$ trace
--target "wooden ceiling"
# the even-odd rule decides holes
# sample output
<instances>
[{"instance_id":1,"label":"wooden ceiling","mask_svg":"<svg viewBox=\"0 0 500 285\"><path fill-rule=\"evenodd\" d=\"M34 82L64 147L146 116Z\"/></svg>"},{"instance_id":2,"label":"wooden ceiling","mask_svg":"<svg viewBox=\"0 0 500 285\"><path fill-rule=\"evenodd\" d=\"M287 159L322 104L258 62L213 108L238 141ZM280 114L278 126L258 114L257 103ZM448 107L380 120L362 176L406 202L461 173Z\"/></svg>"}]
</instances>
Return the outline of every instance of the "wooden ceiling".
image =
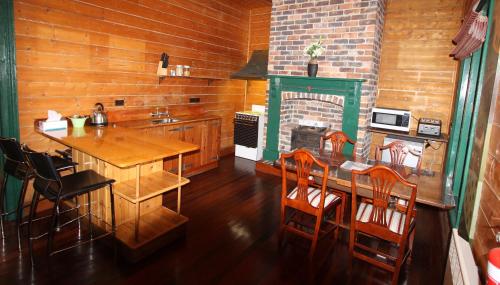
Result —
<instances>
[{"instance_id":1,"label":"wooden ceiling","mask_svg":"<svg viewBox=\"0 0 500 285\"><path fill-rule=\"evenodd\" d=\"M272 0L236 0L233 2L240 4L240 5L248 8L251 9L255 8L268 7L272 6Z\"/></svg>"}]
</instances>

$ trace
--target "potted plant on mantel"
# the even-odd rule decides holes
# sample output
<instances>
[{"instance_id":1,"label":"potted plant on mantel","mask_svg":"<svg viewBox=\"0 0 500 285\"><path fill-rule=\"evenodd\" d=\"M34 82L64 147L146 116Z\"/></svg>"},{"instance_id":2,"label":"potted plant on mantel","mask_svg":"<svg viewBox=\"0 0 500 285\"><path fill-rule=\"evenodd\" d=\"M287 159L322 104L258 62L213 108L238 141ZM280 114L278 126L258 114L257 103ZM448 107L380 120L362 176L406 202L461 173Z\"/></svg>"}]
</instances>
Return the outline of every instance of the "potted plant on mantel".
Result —
<instances>
[{"instance_id":1,"label":"potted plant on mantel","mask_svg":"<svg viewBox=\"0 0 500 285\"><path fill-rule=\"evenodd\" d=\"M317 58L322 55L322 54L325 50L325 49L322 45L321 36L320 39L316 42L314 42L307 46L304 50L304 55L308 55L310 58L307 69L309 78L310 77L316 77L318 69L318 67Z\"/></svg>"}]
</instances>

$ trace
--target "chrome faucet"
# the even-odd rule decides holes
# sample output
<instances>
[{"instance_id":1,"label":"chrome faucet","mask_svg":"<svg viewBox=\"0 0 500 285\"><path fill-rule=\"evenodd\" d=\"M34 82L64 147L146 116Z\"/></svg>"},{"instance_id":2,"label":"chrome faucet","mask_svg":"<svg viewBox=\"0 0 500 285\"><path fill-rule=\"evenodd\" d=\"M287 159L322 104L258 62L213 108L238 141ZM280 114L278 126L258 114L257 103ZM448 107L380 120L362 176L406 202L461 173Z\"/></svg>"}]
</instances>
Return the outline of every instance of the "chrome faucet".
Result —
<instances>
[{"instance_id":1,"label":"chrome faucet","mask_svg":"<svg viewBox=\"0 0 500 285\"><path fill-rule=\"evenodd\" d=\"M154 113L149 114L153 117L158 117L165 116L169 117L169 114L168 109L164 112L160 112L159 109L159 107L156 107L156 112Z\"/></svg>"}]
</instances>

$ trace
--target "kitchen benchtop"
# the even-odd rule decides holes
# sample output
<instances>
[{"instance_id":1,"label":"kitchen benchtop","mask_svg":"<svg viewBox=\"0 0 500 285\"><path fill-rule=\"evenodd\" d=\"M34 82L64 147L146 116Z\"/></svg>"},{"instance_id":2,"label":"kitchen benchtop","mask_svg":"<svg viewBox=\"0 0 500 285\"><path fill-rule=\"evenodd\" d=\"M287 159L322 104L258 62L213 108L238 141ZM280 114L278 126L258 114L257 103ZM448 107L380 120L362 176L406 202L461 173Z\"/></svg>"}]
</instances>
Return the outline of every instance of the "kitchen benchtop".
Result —
<instances>
[{"instance_id":1,"label":"kitchen benchtop","mask_svg":"<svg viewBox=\"0 0 500 285\"><path fill-rule=\"evenodd\" d=\"M220 117L212 115L184 116L176 116L174 115L169 118L174 118L179 120L179 121L167 123L154 123L151 121L161 119L169 117L164 116L138 120L123 121L114 123L118 126L128 128L138 129L155 127L169 125L173 125L182 124L201 121L210 120L220 119Z\"/></svg>"},{"instance_id":2,"label":"kitchen benchtop","mask_svg":"<svg viewBox=\"0 0 500 285\"><path fill-rule=\"evenodd\" d=\"M160 136L146 136L139 130L113 125L105 127L86 126L83 128L69 128L65 130L47 131L36 130L41 134L64 145L83 152L121 168L131 167L136 165L158 160L168 157L197 150L200 146L178 140Z\"/></svg>"}]
</instances>

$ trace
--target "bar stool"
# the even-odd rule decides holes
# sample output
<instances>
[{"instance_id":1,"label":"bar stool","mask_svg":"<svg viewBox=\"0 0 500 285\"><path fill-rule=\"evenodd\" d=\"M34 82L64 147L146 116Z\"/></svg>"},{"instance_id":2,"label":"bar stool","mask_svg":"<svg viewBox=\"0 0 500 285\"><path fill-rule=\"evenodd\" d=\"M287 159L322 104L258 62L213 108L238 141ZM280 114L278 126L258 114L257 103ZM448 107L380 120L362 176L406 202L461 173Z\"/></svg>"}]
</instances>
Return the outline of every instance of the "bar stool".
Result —
<instances>
[{"instance_id":1,"label":"bar stool","mask_svg":"<svg viewBox=\"0 0 500 285\"><path fill-rule=\"evenodd\" d=\"M86 170L66 175L61 177L56 169L51 156L46 153L42 153L24 150L24 151L36 176L33 185L35 191L30 210L28 226L29 246L30 257L33 264L33 240L48 235L47 248L47 253L48 257L59 252L102 238L111 234L114 241L115 233L115 222L114 199L112 185L116 180L106 178L92 170ZM65 224L65 225L82 218L88 215L89 225L90 239L65 248L53 251L53 240L57 224L56 222L59 215L58 208L61 202L70 200L86 193L88 201L86 205L88 210L86 214L81 215ZM92 227L92 218L90 192L109 186L110 199L111 205L111 231L102 234L94 238ZM33 223L40 195L54 203L51 216L50 226L47 232L35 237L32 235L33 229Z\"/></svg>"},{"instance_id":2,"label":"bar stool","mask_svg":"<svg viewBox=\"0 0 500 285\"><path fill-rule=\"evenodd\" d=\"M17 139L0 137L0 149L2 150L4 157L3 176L2 187L0 190L0 228L2 240L5 236L3 222L3 217L16 212L16 224L18 239L18 247L21 251L21 227L28 222L23 222L23 210L30 205L24 205L25 195L29 180L34 177L33 173ZM7 192L7 184L9 175L10 176L22 181L21 190L16 208L11 211L6 211L4 208L4 202ZM59 156L51 156L58 172L72 169L75 173L77 163Z\"/></svg>"}]
</instances>

